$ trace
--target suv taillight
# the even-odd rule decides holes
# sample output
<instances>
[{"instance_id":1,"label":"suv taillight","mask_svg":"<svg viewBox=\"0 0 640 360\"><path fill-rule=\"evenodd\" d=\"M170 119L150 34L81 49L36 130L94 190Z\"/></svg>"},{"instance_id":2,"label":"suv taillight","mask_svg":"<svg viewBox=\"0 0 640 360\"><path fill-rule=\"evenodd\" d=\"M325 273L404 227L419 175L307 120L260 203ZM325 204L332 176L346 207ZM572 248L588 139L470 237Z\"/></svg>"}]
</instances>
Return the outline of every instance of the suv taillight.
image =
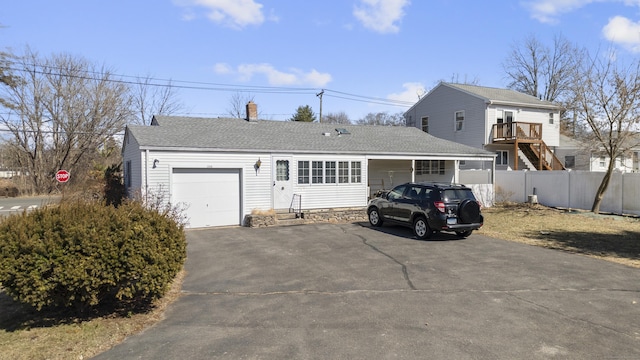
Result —
<instances>
[{"instance_id":1,"label":"suv taillight","mask_svg":"<svg viewBox=\"0 0 640 360\"><path fill-rule=\"evenodd\" d=\"M438 209L441 213L445 213L445 206L444 202L440 201L435 201L434 204L437 210Z\"/></svg>"}]
</instances>

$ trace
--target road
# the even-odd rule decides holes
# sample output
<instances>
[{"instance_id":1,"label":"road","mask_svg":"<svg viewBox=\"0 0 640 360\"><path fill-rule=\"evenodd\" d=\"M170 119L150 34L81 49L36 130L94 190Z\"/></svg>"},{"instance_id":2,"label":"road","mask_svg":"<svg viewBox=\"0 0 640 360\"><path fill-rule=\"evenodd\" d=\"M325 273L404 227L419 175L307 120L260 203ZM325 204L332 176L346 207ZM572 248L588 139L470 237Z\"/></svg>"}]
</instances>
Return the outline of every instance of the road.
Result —
<instances>
[{"instance_id":1,"label":"road","mask_svg":"<svg viewBox=\"0 0 640 360\"><path fill-rule=\"evenodd\" d=\"M56 195L54 196L41 196L29 197L7 198L0 198L0 216L6 216L15 213L21 212L25 210L29 211L30 210L44 206L48 204L54 203L59 201L60 197Z\"/></svg>"}]
</instances>

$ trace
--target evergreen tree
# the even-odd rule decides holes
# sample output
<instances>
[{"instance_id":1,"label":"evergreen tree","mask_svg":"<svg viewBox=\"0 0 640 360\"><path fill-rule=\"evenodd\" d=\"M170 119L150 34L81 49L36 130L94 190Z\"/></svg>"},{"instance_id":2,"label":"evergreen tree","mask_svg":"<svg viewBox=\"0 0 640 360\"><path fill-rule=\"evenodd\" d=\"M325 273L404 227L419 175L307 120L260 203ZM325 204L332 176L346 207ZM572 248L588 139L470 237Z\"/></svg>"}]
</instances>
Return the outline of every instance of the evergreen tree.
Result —
<instances>
[{"instance_id":1,"label":"evergreen tree","mask_svg":"<svg viewBox=\"0 0 640 360\"><path fill-rule=\"evenodd\" d=\"M316 116L312 109L309 105L304 105L306 106L299 106L296 111L296 112L290 120L291 121L312 122L316 121Z\"/></svg>"}]
</instances>

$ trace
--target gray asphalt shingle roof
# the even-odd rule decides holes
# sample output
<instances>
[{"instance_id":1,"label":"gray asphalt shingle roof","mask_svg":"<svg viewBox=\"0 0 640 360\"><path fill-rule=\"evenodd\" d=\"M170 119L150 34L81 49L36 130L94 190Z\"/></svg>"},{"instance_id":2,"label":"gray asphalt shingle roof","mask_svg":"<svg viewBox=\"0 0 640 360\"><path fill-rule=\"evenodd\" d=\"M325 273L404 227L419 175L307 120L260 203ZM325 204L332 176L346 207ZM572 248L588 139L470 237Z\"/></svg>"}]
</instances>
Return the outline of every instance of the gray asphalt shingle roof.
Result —
<instances>
[{"instance_id":1,"label":"gray asphalt shingle roof","mask_svg":"<svg viewBox=\"0 0 640 360\"><path fill-rule=\"evenodd\" d=\"M413 127L397 127L311 123L261 120L249 122L243 119L155 116L155 122L159 125L145 126L129 126L127 130L128 136L133 136L142 149L154 149L208 151L263 151L309 153L333 153L386 154L445 155L450 156L459 155L475 157L493 156L493 153L435 137ZM338 136L337 128L343 128L350 133Z\"/></svg>"},{"instance_id":2,"label":"gray asphalt shingle roof","mask_svg":"<svg viewBox=\"0 0 640 360\"><path fill-rule=\"evenodd\" d=\"M560 108L557 104L547 101L541 100L533 96L512 90L464 84L446 83L442 83L443 85L458 89L484 99L485 101L506 104L518 104L524 106L551 108Z\"/></svg>"}]
</instances>

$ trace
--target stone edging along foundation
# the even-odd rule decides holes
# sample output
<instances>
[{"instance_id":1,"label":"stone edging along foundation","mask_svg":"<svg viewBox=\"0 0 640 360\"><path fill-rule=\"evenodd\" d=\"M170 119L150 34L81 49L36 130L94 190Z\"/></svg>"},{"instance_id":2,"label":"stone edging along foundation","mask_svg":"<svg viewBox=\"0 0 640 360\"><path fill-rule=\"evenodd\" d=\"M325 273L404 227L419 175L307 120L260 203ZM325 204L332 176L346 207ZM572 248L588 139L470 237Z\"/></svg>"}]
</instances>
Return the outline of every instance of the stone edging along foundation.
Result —
<instances>
[{"instance_id":1,"label":"stone edging along foundation","mask_svg":"<svg viewBox=\"0 0 640 360\"><path fill-rule=\"evenodd\" d=\"M295 217L295 214L289 213L278 213L274 211L270 211L246 215L244 221L244 227L261 227L298 224L313 223L343 223L363 221L369 221L366 212L366 208L333 208L331 209L323 209L303 210L301 217Z\"/></svg>"}]
</instances>

